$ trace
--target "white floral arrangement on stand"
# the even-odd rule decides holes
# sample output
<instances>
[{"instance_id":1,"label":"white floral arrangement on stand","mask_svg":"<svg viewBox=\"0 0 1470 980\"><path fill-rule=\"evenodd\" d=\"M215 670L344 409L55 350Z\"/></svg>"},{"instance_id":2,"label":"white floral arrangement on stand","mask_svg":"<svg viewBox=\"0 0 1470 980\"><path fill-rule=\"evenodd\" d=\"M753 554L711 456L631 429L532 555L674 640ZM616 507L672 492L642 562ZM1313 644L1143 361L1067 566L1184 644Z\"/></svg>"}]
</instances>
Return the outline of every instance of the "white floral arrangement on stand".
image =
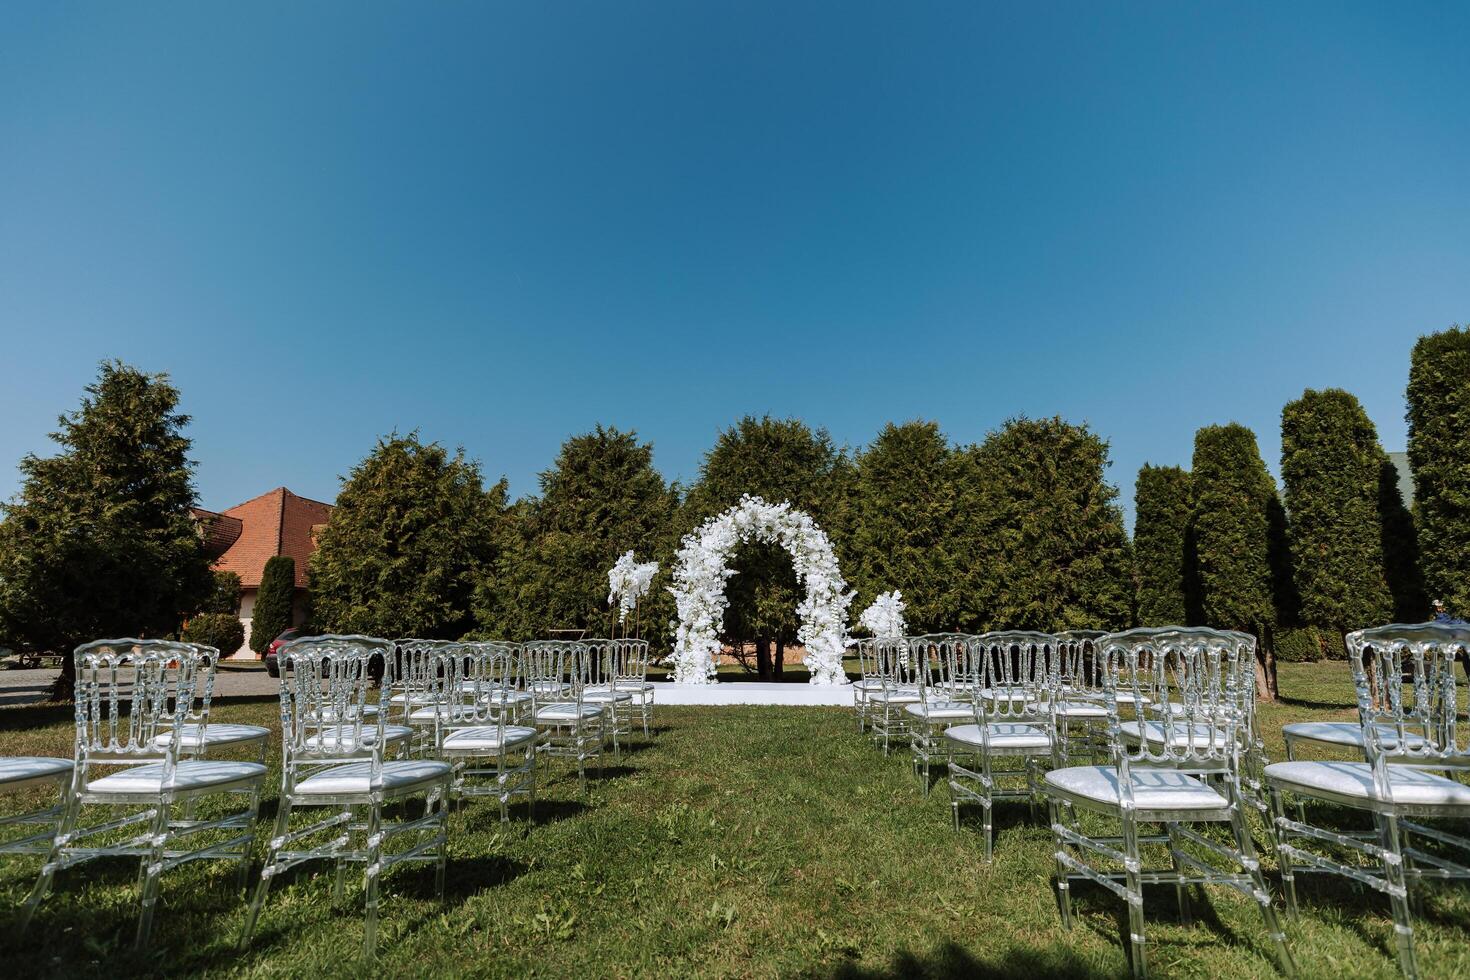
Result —
<instances>
[{"instance_id":1,"label":"white floral arrangement on stand","mask_svg":"<svg viewBox=\"0 0 1470 980\"><path fill-rule=\"evenodd\" d=\"M725 592L726 581L735 574L728 562L739 543L750 540L779 544L792 556L797 579L807 590L797 609L800 624L797 637L807 650L803 662L811 672L810 683L818 685L848 684L841 660L846 646L847 608L853 598L840 572L829 539L808 514L792 508L789 502L771 504L758 497L745 495L735 507L707 521L681 541L670 589L676 603L675 641L672 657L675 683L712 684L716 674L715 657L720 648L719 638L728 601Z\"/></svg>"},{"instance_id":2,"label":"white floral arrangement on stand","mask_svg":"<svg viewBox=\"0 0 1470 980\"><path fill-rule=\"evenodd\" d=\"M636 563L633 550L629 550L621 556L608 572L609 590L608 605L617 604L620 624L625 624L628 613L634 610L641 598L648 593L651 583L659 568L658 562Z\"/></svg>"},{"instance_id":3,"label":"white floral arrangement on stand","mask_svg":"<svg viewBox=\"0 0 1470 980\"><path fill-rule=\"evenodd\" d=\"M906 607L899 589L877 595L874 601L859 617L859 625L866 629L875 637L902 637L906 635L907 629L903 613Z\"/></svg>"}]
</instances>

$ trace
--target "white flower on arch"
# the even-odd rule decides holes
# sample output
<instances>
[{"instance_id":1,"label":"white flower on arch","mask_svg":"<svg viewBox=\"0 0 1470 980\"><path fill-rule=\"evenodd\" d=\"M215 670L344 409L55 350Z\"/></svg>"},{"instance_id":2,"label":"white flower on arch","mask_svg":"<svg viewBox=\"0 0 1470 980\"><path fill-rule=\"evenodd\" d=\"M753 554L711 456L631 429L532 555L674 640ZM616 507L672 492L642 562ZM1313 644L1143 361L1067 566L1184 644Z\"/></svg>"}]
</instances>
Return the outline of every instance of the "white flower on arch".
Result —
<instances>
[{"instance_id":1,"label":"white flower on arch","mask_svg":"<svg viewBox=\"0 0 1470 980\"><path fill-rule=\"evenodd\" d=\"M608 573L610 591L608 599L609 604L618 603L619 623L624 623L628 614L648 591L659 566L657 562L637 563L634 558L634 552L630 549L620 557Z\"/></svg>"},{"instance_id":2,"label":"white flower on arch","mask_svg":"<svg viewBox=\"0 0 1470 980\"><path fill-rule=\"evenodd\" d=\"M797 635L807 652L802 662L810 669L812 685L840 685L848 683L841 662L846 643L847 608L853 597L840 572L829 539L807 513L793 509L789 502L771 504L758 497L745 495L736 506L709 520L683 539L677 553L671 588L678 614L672 658L675 682L695 684L713 683L716 671L714 658L720 647L718 638L728 604L724 583L735 574L728 563L737 545L753 539L763 543L778 543L791 555L798 580L807 590L797 609L800 624Z\"/></svg>"},{"instance_id":3,"label":"white flower on arch","mask_svg":"<svg viewBox=\"0 0 1470 980\"><path fill-rule=\"evenodd\" d=\"M859 616L859 625L865 628L875 637L902 637L906 635L906 624L903 614L906 607L899 589L877 595L875 601Z\"/></svg>"}]
</instances>

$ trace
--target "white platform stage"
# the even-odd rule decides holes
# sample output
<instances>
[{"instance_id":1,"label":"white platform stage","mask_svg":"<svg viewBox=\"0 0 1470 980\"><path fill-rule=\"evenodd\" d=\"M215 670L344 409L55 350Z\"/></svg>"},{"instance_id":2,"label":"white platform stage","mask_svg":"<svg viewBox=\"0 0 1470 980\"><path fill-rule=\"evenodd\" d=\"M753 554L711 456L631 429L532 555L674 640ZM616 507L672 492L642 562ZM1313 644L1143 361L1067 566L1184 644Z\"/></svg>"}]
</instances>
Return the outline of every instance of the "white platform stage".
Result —
<instances>
[{"instance_id":1,"label":"white platform stage","mask_svg":"<svg viewBox=\"0 0 1470 980\"><path fill-rule=\"evenodd\" d=\"M804 683L746 682L702 684L655 683L654 691L654 704L660 705L807 705L852 707L853 703L853 690L851 686L815 685Z\"/></svg>"}]
</instances>

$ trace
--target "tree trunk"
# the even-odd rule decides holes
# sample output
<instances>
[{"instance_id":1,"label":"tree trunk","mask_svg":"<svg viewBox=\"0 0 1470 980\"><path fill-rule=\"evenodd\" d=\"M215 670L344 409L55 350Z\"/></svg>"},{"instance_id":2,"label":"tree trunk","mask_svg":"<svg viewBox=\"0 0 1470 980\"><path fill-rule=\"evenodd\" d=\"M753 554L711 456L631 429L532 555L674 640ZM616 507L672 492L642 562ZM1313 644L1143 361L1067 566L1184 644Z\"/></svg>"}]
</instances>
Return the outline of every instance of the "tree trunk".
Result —
<instances>
[{"instance_id":1,"label":"tree trunk","mask_svg":"<svg viewBox=\"0 0 1470 980\"><path fill-rule=\"evenodd\" d=\"M784 667L784 652L785 642L783 638L778 636L775 641L775 653L773 667L773 679L779 682L783 679Z\"/></svg>"},{"instance_id":2,"label":"tree trunk","mask_svg":"<svg viewBox=\"0 0 1470 980\"><path fill-rule=\"evenodd\" d=\"M757 671L759 679L766 680L771 679L771 662L770 639L765 636L758 636L755 641L757 662Z\"/></svg>"},{"instance_id":3,"label":"tree trunk","mask_svg":"<svg viewBox=\"0 0 1470 980\"><path fill-rule=\"evenodd\" d=\"M76 683L75 662L73 655L68 654L61 657L61 672L53 683L49 697L50 700L62 702L74 700Z\"/></svg>"},{"instance_id":4,"label":"tree trunk","mask_svg":"<svg viewBox=\"0 0 1470 980\"><path fill-rule=\"evenodd\" d=\"M1257 701L1273 702L1277 699L1278 693L1276 662L1274 651L1274 634L1270 626L1264 626L1257 631L1257 652L1255 668Z\"/></svg>"}]
</instances>

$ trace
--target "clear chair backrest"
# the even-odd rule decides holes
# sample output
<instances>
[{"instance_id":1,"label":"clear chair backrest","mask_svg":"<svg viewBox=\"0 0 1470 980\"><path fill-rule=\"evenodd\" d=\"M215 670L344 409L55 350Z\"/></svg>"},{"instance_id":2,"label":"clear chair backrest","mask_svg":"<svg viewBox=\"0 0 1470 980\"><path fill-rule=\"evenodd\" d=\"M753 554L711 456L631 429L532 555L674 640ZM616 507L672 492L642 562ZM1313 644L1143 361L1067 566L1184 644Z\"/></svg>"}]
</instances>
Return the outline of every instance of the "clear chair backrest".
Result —
<instances>
[{"instance_id":1,"label":"clear chair backrest","mask_svg":"<svg viewBox=\"0 0 1470 980\"><path fill-rule=\"evenodd\" d=\"M1051 670L1053 687L1062 697L1082 700L1101 699L1103 695L1102 672L1096 646L1099 639L1105 635L1104 631L1086 630L1070 630L1055 634L1055 647Z\"/></svg>"},{"instance_id":2,"label":"clear chair backrest","mask_svg":"<svg viewBox=\"0 0 1470 980\"><path fill-rule=\"evenodd\" d=\"M531 692L538 703L553 701L581 701L590 671L591 650L582 641L556 640L535 640L523 644L523 668L526 680L526 689Z\"/></svg>"},{"instance_id":3,"label":"clear chair backrest","mask_svg":"<svg viewBox=\"0 0 1470 980\"><path fill-rule=\"evenodd\" d=\"M1138 628L1108 635L1096 642L1103 661L1104 702L1108 712L1109 736L1115 757L1120 763L1163 766L1185 770L1219 771L1222 766L1238 776L1240 757L1248 745L1254 701L1255 638L1245 633L1196 627ZM1131 695L1134 704L1148 703L1148 712L1138 714L1138 722L1150 736L1125 740L1122 733L1118 693Z\"/></svg>"},{"instance_id":4,"label":"clear chair backrest","mask_svg":"<svg viewBox=\"0 0 1470 980\"><path fill-rule=\"evenodd\" d=\"M1398 624L1355 631L1346 640L1356 684L1367 757L1374 764L1390 762L1442 766L1453 769L1470 769L1470 741L1462 722L1456 671L1456 660L1470 660L1470 627L1439 622L1409 625Z\"/></svg>"},{"instance_id":5,"label":"clear chair backrest","mask_svg":"<svg viewBox=\"0 0 1470 980\"><path fill-rule=\"evenodd\" d=\"M881 683L886 688L916 688L920 683L918 663L910 648L908 639L901 637L869 637L858 640L859 657L865 681Z\"/></svg>"},{"instance_id":6,"label":"clear chair backrest","mask_svg":"<svg viewBox=\"0 0 1470 980\"><path fill-rule=\"evenodd\" d=\"M450 727L497 725L503 728L507 715L505 695L513 687L517 653L517 644L492 641L469 641L435 647L430 654L435 670L435 701L442 706L438 717L442 724Z\"/></svg>"},{"instance_id":7,"label":"clear chair backrest","mask_svg":"<svg viewBox=\"0 0 1470 980\"><path fill-rule=\"evenodd\" d=\"M382 744L384 713L368 713L368 693L371 662L376 655L390 664L394 650L394 641L363 636L331 634L294 640L279 648L280 700L283 753L287 763L376 757L372 747Z\"/></svg>"},{"instance_id":8,"label":"clear chair backrest","mask_svg":"<svg viewBox=\"0 0 1470 980\"><path fill-rule=\"evenodd\" d=\"M97 640L77 647L74 653L75 677L76 760L79 767L92 762L165 762L165 784L169 779L179 751L179 729L191 709L202 654L194 645L172 641L126 638ZM175 737L159 745L158 736L172 729Z\"/></svg>"},{"instance_id":9,"label":"clear chair backrest","mask_svg":"<svg viewBox=\"0 0 1470 980\"><path fill-rule=\"evenodd\" d=\"M615 678L613 663L614 640L596 637L584 638L579 641L587 648L586 681L587 685L610 686Z\"/></svg>"},{"instance_id":10,"label":"clear chair backrest","mask_svg":"<svg viewBox=\"0 0 1470 980\"><path fill-rule=\"evenodd\" d=\"M921 698L925 702L952 702L968 695L972 668L974 636L955 633L937 633L908 638L908 646L917 676Z\"/></svg>"},{"instance_id":11,"label":"clear chair backrest","mask_svg":"<svg viewBox=\"0 0 1470 980\"><path fill-rule=\"evenodd\" d=\"M386 700L392 707L395 715L408 715L414 708L433 703L433 692L436 687L436 660L433 656L435 651L456 645L456 641L416 638L401 638L394 641L392 653L385 661L383 690L387 695Z\"/></svg>"},{"instance_id":12,"label":"clear chair backrest","mask_svg":"<svg viewBox=\"0 0 1470 980\"><path fill-rule=\"evenodd\" d=\"M614 682L634 682L641 683L645 681L650 660L650 647L647 640L627 638L613 640L610 650L611 654L612 674Z\"/></svg>"},{"instance_id":13,"label":"clear chair backrest","mask_svg":"<svg viewBox=\"0 0 1470 980\"><path fill-rule=\"evenodd\" d=\"M1052 706L1048 669L1054 657L1055 641L1051 635L1034 631L1011 630L987 633L974 639L971 672L977 716L983 722L1050 723Z\"/></svg>"}]
</instances>

